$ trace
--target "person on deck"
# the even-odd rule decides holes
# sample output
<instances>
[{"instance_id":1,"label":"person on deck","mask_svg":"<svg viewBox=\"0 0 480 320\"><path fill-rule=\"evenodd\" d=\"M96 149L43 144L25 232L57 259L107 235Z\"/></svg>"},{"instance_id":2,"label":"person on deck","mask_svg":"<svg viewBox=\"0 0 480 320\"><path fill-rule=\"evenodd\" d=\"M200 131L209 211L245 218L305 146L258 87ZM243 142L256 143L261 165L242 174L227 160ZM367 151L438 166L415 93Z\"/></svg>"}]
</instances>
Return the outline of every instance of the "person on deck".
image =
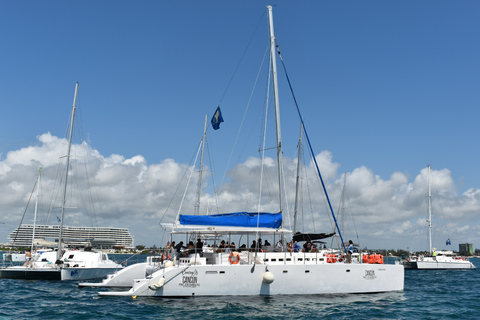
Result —
<instances>
[{"instance_id":1,"label":"person on deck","mask_svg":"<svg viewBox=\"0 0 480 320\"><path fill-rule=\"evenodd\" d=\"M295 241L293 249L294 252L299 252L299 251L301 248L296 241Z\"/></svg>"},{"instance_id":2,"label":"person on deck","mask_svg":"<svg viewBox=\"0 0 480 320\"><path fill-rule=\"evenodd\" d=\"M30 251L26 251L25 256L25 262L23 266L27 266L31 263L32 257L31 253Z\"/></svg>"},{"instance_id":3,"label":"person on deck","mask_svg":"<svg viewBox=\"0 0 480 320\"><path fill-rule=\"evenodd\" d=\"M183 241L179 241L181 242L175 246L175 249L177 253L180 253L182 248L184 249L187 247L183 246Z\"/></svg>"},{"instance_id":4,"label":"person on deck","mask_svg":"<svg viewBox=\"0 0 480 320\"><path fill-rule=\"evenodd\" d=\"M257 251L257 245L255 240L253 240L251 247L250 247L252 252Z\"/></svg>"},{"instance_id":5,"label":"person on deck","mask_svg":"<svg viewBox=\"0 0 480 320\"><path fill-rule=\"evenodd\" d=\"M349 244L347 252L348 254L347 263L351 263L352 261L352 256L354 249L353 241L351 240L349 240Z\"/></svg>"}]
</instances>

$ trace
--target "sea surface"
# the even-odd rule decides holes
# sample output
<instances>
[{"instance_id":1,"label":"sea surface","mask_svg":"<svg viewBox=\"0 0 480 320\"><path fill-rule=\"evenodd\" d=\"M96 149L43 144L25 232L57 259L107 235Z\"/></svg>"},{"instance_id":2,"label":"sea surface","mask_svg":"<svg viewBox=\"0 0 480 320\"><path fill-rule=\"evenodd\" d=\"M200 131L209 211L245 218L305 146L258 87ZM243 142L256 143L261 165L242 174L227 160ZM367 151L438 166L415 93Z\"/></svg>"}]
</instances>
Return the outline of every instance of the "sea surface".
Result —
<instances>
[{"instance_id":1,"label":"sea surface","mask_svg":"<svg viewBox=\"0 0 480 320\"><path fill-rule=\"evenodd\" d=\"M280 296L268 297L200 297L175 299L116 297L99 297L96 292L106 289L78 288L77 282L33 281L0 279L0 319L173 319L356 319L480 319L480 258L471 259L478 269L465 271L405 270L405 288L403 292L376 294ZM109 255L113 260L122 261L130 256L124 255ZM135 256L128 263L145 261L145 256Z\"/></svg>"}]
</instances>

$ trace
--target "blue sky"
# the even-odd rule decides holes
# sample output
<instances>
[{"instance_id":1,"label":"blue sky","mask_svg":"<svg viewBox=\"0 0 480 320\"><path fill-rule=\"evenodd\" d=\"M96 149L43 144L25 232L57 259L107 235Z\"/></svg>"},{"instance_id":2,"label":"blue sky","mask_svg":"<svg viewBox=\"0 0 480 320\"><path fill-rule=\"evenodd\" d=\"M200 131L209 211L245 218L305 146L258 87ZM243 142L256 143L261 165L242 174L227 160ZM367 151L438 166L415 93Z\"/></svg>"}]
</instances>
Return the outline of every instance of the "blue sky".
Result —
<instances>
[{"instance_id":1,"label":"blue sky","mask_svg":"<svg viewBox=\"0 0 480 320\"><path fill-rule=\"evenodd\" d=\"M16 165L7 153L43 146L37 137L48 132L54 137L64 137L76 80L80 83L79 101L83 131L90 146L106 159L139 159L146 170L167 164L167 158L177 165L188 164L201 135L205 113L212 115L220 101L225 121L213 139L221 146L233 142L265 47L266 29L265 5L273 4L276 35L316 153L329 152L332 171L329 181L332 187L340 182L343 172L351 173L366 170L374 177L372 184L379 180L391 183L397 174L402 174L403 188L411 187L429 163L449 181L445 186L457 206L471 201L471 205L460 214L462 221L456 227L459 235L463 229L470 236L457 241L480 243L477 191L480 186L479 154L477 150L480 91L480 41L478 37L480 6L477 1L277 1L273 3L265 1L123 1L45 2L0 2L1 57L0 96L0 164L9 168ZM129 219L150 212L143 220L151 226L160 219L155 210L163 212L162 203L147 209L139 205L121 209L130 212L115 222L106 219L107 225L130 224ZM0 200L5 224L0 226L0 242L6 242L6 236L19 221L10 214L23 211L19 202L10 207L10 200ZM129 225L139 244L159 244L153 227L146 232L138 225ZM27 176L10 176L3 171L3 185L24 179L29 193L36 169ZM222 153L215 158L215 168L223 174L231 147L222 147ZM290 114L282 114L282 125L286 142L293 142L298 131L289 139L286 134L292 127ZM417 221L398 210L388 225ZM404 247L407 234L388 240L391 247ZM372 233L363 237L368 246L375 247L381 237ZM284 84L281 88L281 104L289 99ZM393 190L384 199L396 199ZM129 189L125 180L121 187ZM248 52L242 57L250 41ZM240 61L240 66L229 84Z\"/></svg>"}]
</instances>

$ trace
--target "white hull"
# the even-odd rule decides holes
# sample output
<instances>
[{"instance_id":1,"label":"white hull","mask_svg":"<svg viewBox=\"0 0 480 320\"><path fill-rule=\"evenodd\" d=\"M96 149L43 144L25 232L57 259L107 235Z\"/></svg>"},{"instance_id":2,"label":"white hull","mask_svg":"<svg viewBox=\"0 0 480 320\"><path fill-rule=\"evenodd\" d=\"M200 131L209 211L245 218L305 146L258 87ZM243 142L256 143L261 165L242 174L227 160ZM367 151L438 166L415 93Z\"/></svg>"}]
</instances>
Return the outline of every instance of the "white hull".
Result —
<instances>
[{"instance_id":1,"label":"white hull","mask_svg":"<svg viewBox=\"0 0 480 320\"><path fill-rule=\"evenodd\" d=\"M61 268L61 280L83 280L92 279L105 278L107 275L112 274L119 270L118 268Z\"/></svg>"},{"instance_id":2,"label":"white hull","mask_svg":"<svg viewBox=\"0 0 480 320\"><path fill-rule=\"evenodd\" d=\"M470 261L466 260L439 261L432 260L428 261L417 261L416 264L416 269L424 269L422 270L431 269L476 269L475 267Z\"/></svg>"},{"instance_id":3,"label":"white hull","mask_svg":"<svg viewBox=\"0 0 480 320\"><path fill-rule=\"evenodd\" d=\"M199 258L196 262L192 259L190 264L181 263L158 271L146 278L133 280L133 286L129 291L113 292L98 292L102 296L143 296L166 297L208 296L229 295L257 295L266 296L284 294L327 294L350 293L372 293L396 291L402 291L404 287L404 270L402 265L369 264L357 263L329 263L311 258L309 262L293 259L294 263L250 264L232 264L223 262L218 264L204 264L204 258ZM267 283L264 278L267 271L273 275L273 282ZM280 257L284 254L266 254L271 257ZM293 254L299 257L304 258L304 254Z\"/></svg>"},{"instance_id":4,"label":"white hull","mask_svg":"<svg viewBox=\"0 0 480 320\"><path fill-rule=\"evenodd\" d=\"M133 280L145 278L160 268L160 264L152 262L152 258L150 256L147 261L148 262L134 264L127 267L121 270L118 270L114 273L110 274L100 283L89 282L85 283L79 283L79 287L118 287L131 288L133 285Z\"/></svg>"}]
</instances>

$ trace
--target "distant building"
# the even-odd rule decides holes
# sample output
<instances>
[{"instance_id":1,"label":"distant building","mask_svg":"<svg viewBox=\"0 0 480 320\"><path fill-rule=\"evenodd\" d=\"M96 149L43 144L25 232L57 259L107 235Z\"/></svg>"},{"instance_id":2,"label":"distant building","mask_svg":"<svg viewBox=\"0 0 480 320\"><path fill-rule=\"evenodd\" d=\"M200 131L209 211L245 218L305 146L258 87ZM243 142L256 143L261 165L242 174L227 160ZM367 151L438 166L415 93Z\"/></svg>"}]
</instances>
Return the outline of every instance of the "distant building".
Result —
<instances>
[{"instance_id":1,"label":"distant building","mask_svg":"<svg viewBox=\"0 0 480 320\"><path fill-rule=\"evenodd\" d=\"M108 249L119 248L131 249L134 248L134 238L129 232L128 228L115 228L93 227L69 227L63 226L62 236L64 244L73 247L77 247L91 246L95 248ZM35 225L35 241L37 246L48 246L55 242L58 244L59 231L60 227L56 225ZM8 235L9 245L29 247L32 243L33 225L23 225L18 228Z\"/></svg>"},{"instance_id":2,"label":"distant building","mask_svg":"<svg viewBox=\"0 0 480 320\"><path fill-rule=\"evenodd\" d=\"M473 245L474 244L467 243L465 244L459 244L459 253L465 255L473 255L474 250Z\"/></svg>"}]
</instances>

